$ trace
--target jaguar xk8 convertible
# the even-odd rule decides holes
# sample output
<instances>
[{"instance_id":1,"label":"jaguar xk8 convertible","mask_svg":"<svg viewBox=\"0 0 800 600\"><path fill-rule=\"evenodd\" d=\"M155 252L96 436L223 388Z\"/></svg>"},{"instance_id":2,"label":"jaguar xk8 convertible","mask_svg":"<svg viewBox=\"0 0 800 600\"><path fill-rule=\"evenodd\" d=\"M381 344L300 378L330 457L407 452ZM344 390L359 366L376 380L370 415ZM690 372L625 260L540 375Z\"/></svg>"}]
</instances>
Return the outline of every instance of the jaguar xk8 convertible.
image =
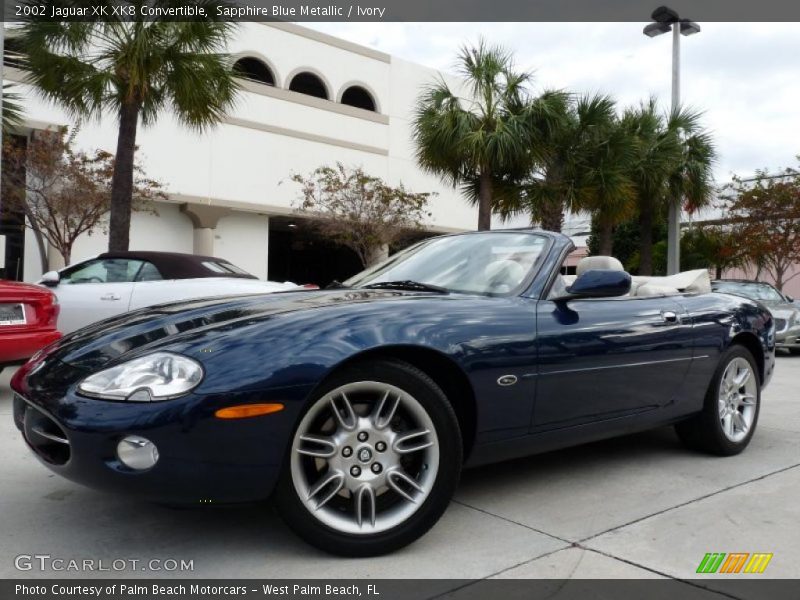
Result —
<instances>
[{"instance_id":1,"label":"jaguar xk8 convertible","mask_svg":"<svg viewBox=\"0 0 800 600\"><path fill-rule=\"evenodd\" d=\"M633 278L611 257L589 257L578 264L576 277L561 272L572 245L568 237L540 231L514 230L449 235L423 241L331 289L226 297L159 305L126 314L69 334L34 357L14 376L14 418L28 446L50 470L85 485L169 503L226 503L271 497L288 524L309 543L342 555L375 555L402 547L425 533L445 512L463 468L671 424L685 445L719 455L736 455L748 445L756 428L762 391L774 369L774 323L768 310L753 300L711 292L705 270L660 278Z\"/></svg>"}]
</instances>

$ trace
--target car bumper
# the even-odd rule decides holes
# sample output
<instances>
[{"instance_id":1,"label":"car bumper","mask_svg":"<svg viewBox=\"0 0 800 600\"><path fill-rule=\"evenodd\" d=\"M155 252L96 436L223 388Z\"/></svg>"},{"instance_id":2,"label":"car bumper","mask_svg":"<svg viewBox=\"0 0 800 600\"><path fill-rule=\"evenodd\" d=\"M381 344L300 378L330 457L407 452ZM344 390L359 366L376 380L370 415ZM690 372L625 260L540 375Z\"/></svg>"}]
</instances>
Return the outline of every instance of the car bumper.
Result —
<instances>
[{"instance_id":1,"label":"car bumper","mask_svg":"<svg viewBox=\"0 0 800 600\"><path fill-rule=\"evenodd\" d=\"M41 349L57 340L61 338L61 333L55 330L10 333L1 331L2 335L2 343L0 343L0 366L3 366L23 363Z\"/></svg>"},{"instance_id":2,"label":"car bumper","mask_svg":"<svg viewBox=\"0 0 800 600\"><path fill-rule=\"evenodd\" d=\"M800 327L794 327L777 333L776 334L776 348L793 349L800 349Z\"/></svg>"},{"instance_id":3,"label":"car bumper","mask_svg":"<svg viewBox=\"0 0 800 600\"><path fill-rule=\"evenodd\" d=\"M222 420L212 416L218 399L192 395L177 400L149 403L114 402L85 398L72 394L57 398L37 397L29 394L24 398L18 392L14 398L14 420L26 443L43 465L65 478L90 487L167 503L193 504L226 503L259 500L269 496L278 478L299 402L287 404L287 409L278 413L246 419ZM142 436L158 447L159 459L150 470L133 470L118 460L116 448L121 439L129 435Z\"/></svg>"}]
</instances>

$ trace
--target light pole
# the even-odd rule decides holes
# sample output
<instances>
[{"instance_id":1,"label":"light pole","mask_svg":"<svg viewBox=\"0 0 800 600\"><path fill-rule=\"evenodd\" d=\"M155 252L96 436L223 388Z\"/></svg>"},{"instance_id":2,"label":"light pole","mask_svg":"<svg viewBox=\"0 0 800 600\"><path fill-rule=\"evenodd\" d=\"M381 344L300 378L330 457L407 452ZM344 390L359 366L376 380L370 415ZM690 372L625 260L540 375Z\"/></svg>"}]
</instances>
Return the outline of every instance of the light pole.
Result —
<instances>
[{"instance_id":1,"label":"light pole","mask_svg":"<svg viewBox=\"0 0 800 600\"><path fill-rule=\"evenodd\" d=\"M661 6L654 11L651 16L654 22L645 26L643 33L649 37L654 37L672 31L673 42L672 49L672 75L671 108L673 112L677 110L680 103L680 35L688 36L700 32L700 26L696 23L679 17L677 12L665 6ZM681 198L677 197L670 199L668 221L667 274L671 275L680 272L680 236Z\"/></svg>"}]
</instances>

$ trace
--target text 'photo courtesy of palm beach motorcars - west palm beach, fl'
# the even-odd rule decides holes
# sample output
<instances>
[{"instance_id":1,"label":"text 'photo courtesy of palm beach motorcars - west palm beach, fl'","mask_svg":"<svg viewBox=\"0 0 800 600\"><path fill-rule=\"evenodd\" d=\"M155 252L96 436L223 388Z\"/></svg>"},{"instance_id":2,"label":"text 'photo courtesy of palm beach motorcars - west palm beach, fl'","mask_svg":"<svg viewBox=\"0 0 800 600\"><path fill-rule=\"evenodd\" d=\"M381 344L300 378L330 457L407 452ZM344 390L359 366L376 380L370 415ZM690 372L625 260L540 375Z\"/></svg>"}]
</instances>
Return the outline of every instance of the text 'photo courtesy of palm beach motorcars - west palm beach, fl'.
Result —
<instances>
[{"instance_id":1,"label":"text 'photo courtesy of palm beach motorcars - west palm beach, fl'","mask_svg":"<svg viewBox=\"0 0 800 600\"><path fill-rule=\"evenodd\" d=\"M773 0L724 12L715 0L675 0L674 6L582 0L476 3L459 0L362 5L279 3L280 19L258 0L30 0L3 4L0 227L0 598L31 595L8 582L38 578L227 580L220 594L257 595L235 579L403 581L384 600L466 594L535 598L552 590L538 580L585 580L587 596L627 598L633 591L602 587L598 580L665 579L664 595L761 599L763 580L776 582L775 599L800 575L800 406L800 192L797 36L791 8ZM499 579L529 581L528 588L492 588ZM642 587L647 598L662 598L662 589ZM378 594L361 585L344 596Z\"/></svg>"}]
</instances>

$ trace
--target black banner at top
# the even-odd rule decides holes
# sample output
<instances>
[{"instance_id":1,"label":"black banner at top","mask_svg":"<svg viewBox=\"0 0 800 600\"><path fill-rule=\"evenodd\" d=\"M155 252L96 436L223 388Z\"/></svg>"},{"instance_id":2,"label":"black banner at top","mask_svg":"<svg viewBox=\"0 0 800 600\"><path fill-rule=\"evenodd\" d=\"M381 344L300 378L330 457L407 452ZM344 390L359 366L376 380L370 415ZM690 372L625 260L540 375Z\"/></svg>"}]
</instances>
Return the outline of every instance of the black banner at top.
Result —
<instances>
[{"instance_id":1,"label":"black banner at top","mask_svg":"<svg viewBox=\"0 0 800 600\"><path fill-rule=\"evenodd\" d=\"M13 22L32 18L58 21L67 20L177 20L278 21L429 22L645 22L663 0L365 0L45 0L4 0L4 20ZM683 18L701 22L743 22L800 21L800 0L670 0L666 3Z\"/></svg>"}]
</instances>

